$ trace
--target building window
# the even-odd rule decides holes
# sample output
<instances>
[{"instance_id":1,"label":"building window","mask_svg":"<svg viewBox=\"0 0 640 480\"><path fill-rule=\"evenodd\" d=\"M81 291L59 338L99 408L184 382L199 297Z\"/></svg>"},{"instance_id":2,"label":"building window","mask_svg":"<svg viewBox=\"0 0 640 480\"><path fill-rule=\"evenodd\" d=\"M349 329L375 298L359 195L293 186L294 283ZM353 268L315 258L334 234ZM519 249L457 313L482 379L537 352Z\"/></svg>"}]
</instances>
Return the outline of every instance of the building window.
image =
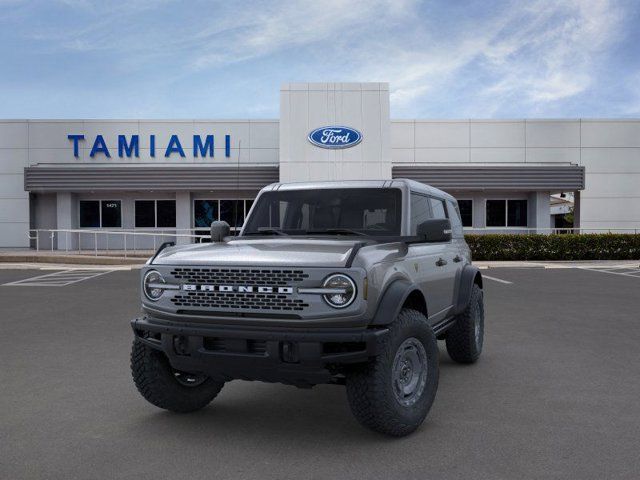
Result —
<instances>
[{"instance_id":1,"label":"building window","mask_svg":"<svg viewBox=\"0 0 640 480\"><path fill-rule=\"evenodd\" d=\"M119 228L122 226L121 215L121 200L89 200L79 202L80 220L80 228Z\"/></svg>"},{"instance_id":2,"label":"building window","mask_svg":"<svg viewBox=\"0 0 640 480\"><path fill-rule=\"evenodd\" d=\"M135 200L135 228L175 228L176 224L176 204L175 200Z\"/></svg>"},{"instance_id":3,"label":"building window","mask_svg":"<svg viewBox=\"0 0 640 480\"><path fill-rule=\"evenodd\" d=\"M528 225L527 200L486 200L486 227L525 227Z\"/></svg>"},{"instance_id":4,"label":"building window","mask_svg":"<svg viewBox=\"0 0 640 480\"><path fill-rule=\"evenodd\" d=\"M232 229L242 227L246 216L253 203L253 199L241 200L198 200L194 200L194 227L199 228L209 228L212 222L216 220L222 220L227 222Z\"/></svg>"},{"instance_id":5,"label":"building window","mask_svg":"<svg viewBox=\"0 0 640 480\"><path fill-rule=\"evenodd\" d=\"M463 227L473 227L473 200L458 200L458 205L461 219Z\"/></svg>"}]
</instances>

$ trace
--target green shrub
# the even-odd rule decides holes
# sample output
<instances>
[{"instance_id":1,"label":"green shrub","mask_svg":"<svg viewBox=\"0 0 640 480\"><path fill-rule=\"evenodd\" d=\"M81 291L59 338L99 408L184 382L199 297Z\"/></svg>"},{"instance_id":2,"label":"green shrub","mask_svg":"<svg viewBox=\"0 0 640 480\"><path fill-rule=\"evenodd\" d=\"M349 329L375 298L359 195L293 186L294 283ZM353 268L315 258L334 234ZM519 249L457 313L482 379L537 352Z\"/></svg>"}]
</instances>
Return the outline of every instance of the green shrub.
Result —
<instances>
[{"instance_id":1,"label":"green shrub","mask_svg":"<svg viewBox=\"0 0 640 480\"><path fill-rule=\"evenodd\" d=\"M465 238L472 252L472 260L623 260L640 259L640 234L499 234L468 234Z\"/></svg>"}]
</instances>

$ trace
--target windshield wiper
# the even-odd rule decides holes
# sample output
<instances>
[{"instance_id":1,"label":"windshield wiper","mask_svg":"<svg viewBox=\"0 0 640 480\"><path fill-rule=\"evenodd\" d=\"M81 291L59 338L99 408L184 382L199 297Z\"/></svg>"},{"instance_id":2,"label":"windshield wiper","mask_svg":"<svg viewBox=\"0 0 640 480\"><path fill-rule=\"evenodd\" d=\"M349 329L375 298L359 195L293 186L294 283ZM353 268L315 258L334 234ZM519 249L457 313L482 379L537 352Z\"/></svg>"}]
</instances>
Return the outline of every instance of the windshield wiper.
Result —
<instances>
[{"instance_id":1,"label":"windshield wiper","mask_svg":"<svg viewBox=\"0 0 640 480\"><path fill-rule=\"evenodd\" d=\"M259 230L258 231L250 232L245 233L245 235L275 235L288 236L288 234L278 229L267 227L261 227L257 229Z\"/></svg>"},{"instance_id":2,"label":"windshield wiper","mask_svg":"<svg viewBox=\"0 0 640 480\"><path fill-rule=\"evenodd\" d=\"M365 233L350 229L346 228L330 228L323 230L307 231L306 234L330 234L339 235L343 234L363 236L367 236Z\"/></svg>"}]
</instances>

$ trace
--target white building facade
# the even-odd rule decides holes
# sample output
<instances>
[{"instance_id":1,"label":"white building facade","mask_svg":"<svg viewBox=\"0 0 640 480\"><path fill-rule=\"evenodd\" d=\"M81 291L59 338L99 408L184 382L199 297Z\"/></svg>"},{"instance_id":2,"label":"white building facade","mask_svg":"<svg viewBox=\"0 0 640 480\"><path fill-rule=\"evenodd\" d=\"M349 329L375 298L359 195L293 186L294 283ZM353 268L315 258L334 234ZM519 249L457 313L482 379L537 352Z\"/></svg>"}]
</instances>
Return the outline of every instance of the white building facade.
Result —
<instances>
[{"instance_id":1,"label":"white building facade","mask_svg":"<svg viewBox=\"0 0 640 480\"><path fill-rule=\"evenodd\" d=\"M640 230L640 120L390 120L389 87L387 83L294 83L282 85L279 120L0 120L0 247L33 247L33 230L134 231L206 232L208 224L216 218L240 226L258 190L269 183L280 181L411 178L444 189L458 198L466 228L484 231L544 231L551 227L549 195L572 192L575 199L575 226L584 230L607 229ZM345 126L361 134L360 142L348 148L329 149L310 142L309 135L315 128ZM95 240L88 235L57 235L41 238L43 248L91 248ZM109 248L123 248L126 235L112 236Z\"/></svg>"}]
</instances>

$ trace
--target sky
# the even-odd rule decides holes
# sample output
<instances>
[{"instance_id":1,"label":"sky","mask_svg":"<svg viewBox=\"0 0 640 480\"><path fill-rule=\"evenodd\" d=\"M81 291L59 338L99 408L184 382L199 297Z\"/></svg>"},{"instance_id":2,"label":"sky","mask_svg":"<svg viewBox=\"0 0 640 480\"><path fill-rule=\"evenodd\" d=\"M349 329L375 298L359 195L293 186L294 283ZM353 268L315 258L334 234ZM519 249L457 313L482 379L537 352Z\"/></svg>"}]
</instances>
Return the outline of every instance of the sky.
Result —
<instances>
[{"instance_id":1,"label":"sky","mask_svg":"<svg viewBox=\"0 0 640 480\"><path fill-rule=\"evenodd\" d=\"M411 0L236 1L104 0L0 0L0 118L203 118L279 118L279 86L286 82L318 82L363 81L390 82L391 118L590 118L640 117L640 0L415 1Z\"/></svg>"}]
</instances>

